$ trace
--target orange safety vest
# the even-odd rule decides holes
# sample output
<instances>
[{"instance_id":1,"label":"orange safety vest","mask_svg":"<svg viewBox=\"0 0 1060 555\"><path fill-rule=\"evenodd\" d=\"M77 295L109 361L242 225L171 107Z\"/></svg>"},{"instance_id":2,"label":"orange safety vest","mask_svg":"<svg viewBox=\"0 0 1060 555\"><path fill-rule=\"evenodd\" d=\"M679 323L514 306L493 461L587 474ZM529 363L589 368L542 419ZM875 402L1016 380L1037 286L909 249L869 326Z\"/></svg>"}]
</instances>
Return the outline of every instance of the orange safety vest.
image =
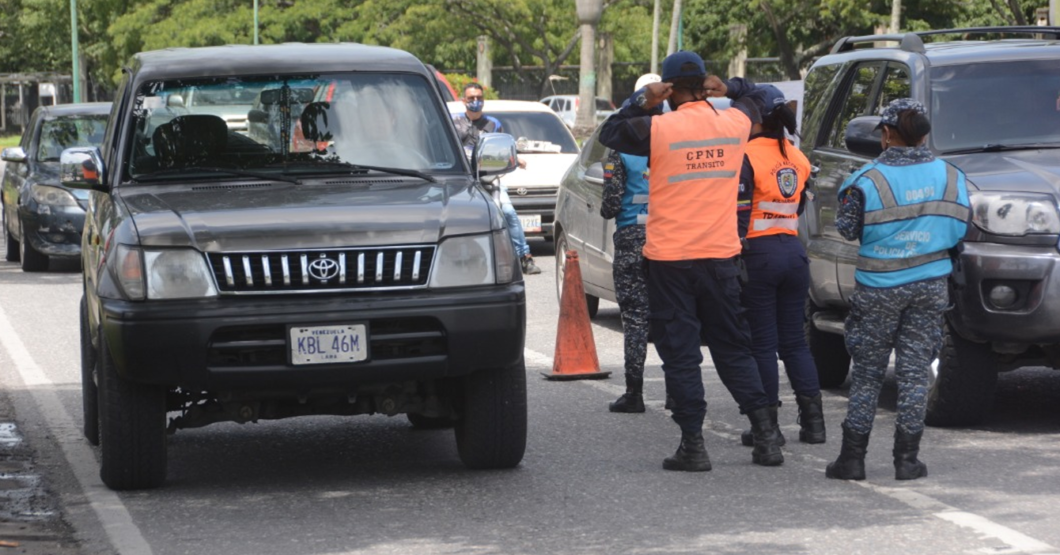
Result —
<instances>
[{"instance_id":1,"label":"orange safety vest","mask_svg":"<svg viewBox=\"0 0 1060 555\"><path fill-rule=\"evenodd\" d=\"M647 259L663 261L730 258L741 252L736 211L740 171L751 124L747 116L737 108L717 112L706 102L686 102L675 111L652 118L649 193L649 211L646 227L646 242L643 253Z\"/></svg>"},{"instance_id":2,"label":"orange safety vest","mask_svg":"<svg viewBox=\"0 0 1060 555\"><path fill-rule=\"evenodd\" d=\"M797 235L798 217L797 211L803 190L810 173L811 165L803 153L787 140L786 148L787 158L782 155L775 138L758 137L747 144L746 154L754 171L754 181L753 204L747 234L748 239L769 235L782 234Z\"/></svg>"}]
</instances>

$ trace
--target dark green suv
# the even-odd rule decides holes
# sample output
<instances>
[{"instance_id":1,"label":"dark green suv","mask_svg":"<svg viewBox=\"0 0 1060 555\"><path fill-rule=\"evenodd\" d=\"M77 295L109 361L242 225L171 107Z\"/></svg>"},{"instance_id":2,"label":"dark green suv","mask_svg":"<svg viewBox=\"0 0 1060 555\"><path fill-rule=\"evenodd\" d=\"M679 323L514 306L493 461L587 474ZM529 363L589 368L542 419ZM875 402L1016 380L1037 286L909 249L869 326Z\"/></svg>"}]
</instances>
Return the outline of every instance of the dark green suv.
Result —
<instances>
[{"instance_id":1,"label":"dark green suv","mask_svg":"<svg viewBox=\"0 0 1060 555\"><path fill-rule=\"evenodd\" d=\"M853 290L858 244L842 239L835 227L837 189L850 174L880 153L879 109L898 97L913 97L928 106L932 126L927 145L938 155L967 173L973 217L952 282L953 309L947 313L944 339L929 400L927 422L938 426L975 424L989 414L998 372L1031 365L1060 366L1060 122L1060 27L966 29L841 39L827 55L815 62L806 76L801 148L819 170L814 185L817 194L800 221L810 260L812 280L806 330L824 387L836 387L846 379L850 361L842 340L843 322ZM960 40L925 42L940 35L956 35Z\"/></svg>"},{"instance_id":2,"label":"dark green suv","mask_svg":"<svg viewBox=\"0 0 1060 555\"><path fill-rule=\"evenodd\" d=\"M114 489L154 488L166 478L166 432L224 421L246 422L306 415L406 414L413 427L453 427L460 457L469 468L496 468L517 466L524 454L527 414L524 364L525 288L501 214L479 182L515 169L515 141L509 135L486 134L468 161L432 75L419 60L400 50L351 44L288 44L164 50L135 55L117 93L102 148L68 149L61 156L63 183L90 191L82 248L84 295L81 305L83 394L86 438L101 445L101 477ZM254 112L253 122L270 132L250 135L180 97L193 89L223 96L238 89L269 97L271 110Z\"/></svg>"}]
</instances>

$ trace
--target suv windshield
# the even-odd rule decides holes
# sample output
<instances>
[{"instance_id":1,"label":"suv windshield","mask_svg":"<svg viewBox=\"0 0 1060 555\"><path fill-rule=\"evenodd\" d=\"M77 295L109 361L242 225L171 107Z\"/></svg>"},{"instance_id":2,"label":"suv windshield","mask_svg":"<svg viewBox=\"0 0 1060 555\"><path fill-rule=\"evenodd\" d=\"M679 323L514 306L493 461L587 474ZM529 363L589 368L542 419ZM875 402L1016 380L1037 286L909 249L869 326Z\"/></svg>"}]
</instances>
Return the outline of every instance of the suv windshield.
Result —
<instances>
[{"instance_id":1,"label":"suv windshield","mask_svg":"<svg viewBox=\"0 0 1060 555\"><path fill-rule=\"evenodd\" d=\"M1060 60L1030 60L934 67L931 71L932 143L935 150L943 153L970 150L996 150L1025 147L1060 146Z\"/></svg>"},{"instance_id":2,"label":"suv windshield","mask_svg":"<svg viewBox=\"0 0 1060 555\"><path fill-rule=\"evenodd\" d=\"M107 123L108 115L87 115L61 116L47 119L43 123L41 130L37 154L37 161L58 161L63 150L70 147L89 146L98 146L102 143Z\"/></svg>"},{"instance_id":3,"label":"suv windshield","mask_svg":"<svg viewBox=\"0 0 1060 555\"><path fill-rule=\"evenodd\" d=\"M261 76L257 77L160 81L144 83L137 93L132 121L134 137L127 158L125 177L139 181L180 178L204 168L212 169L211 178L218 177L217 169L286 174L349 173L352 165L428 172L460 169L462 162L446 116L439 108L434 85L421 76L406 74L351 74ZM224 88L232 88L230 98L241 98L254 91L242 109L247 122L246 129L232 129L220 115L197 103L183 101L188 90L208 90L218 99L226 96Z\"/></svg>"}]
</instances>

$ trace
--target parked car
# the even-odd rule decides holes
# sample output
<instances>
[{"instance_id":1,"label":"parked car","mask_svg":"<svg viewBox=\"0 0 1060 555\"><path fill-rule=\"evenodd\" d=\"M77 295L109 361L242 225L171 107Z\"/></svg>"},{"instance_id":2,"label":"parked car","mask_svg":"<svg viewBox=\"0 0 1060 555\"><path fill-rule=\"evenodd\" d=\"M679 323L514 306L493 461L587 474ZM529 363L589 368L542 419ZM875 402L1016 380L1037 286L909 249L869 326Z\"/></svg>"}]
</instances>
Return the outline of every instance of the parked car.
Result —
<instances>
[{"instance_id":1,"label":"parked car","mask_svg":"<svg viewBox=\"0 0 1060 555\"><path fill-rule=\"evenodd\" d=\"M557 113L570 130L574 128L580 99L579 95L553 95L541 99L540 102L550 108ZM609 115L615 111L615 106L610 100L603 97L596 97L595 104L597 124L606 119Z\"/></svg>"},{"instance_id":2,"label":"parked car","mask_svg":"<svg viewBox=\"0 0 1060 555\"><path fill-rule=\"evenodd\" d=\"M557 298L561 297L566 254L569 249L577 252L590 317L596 317L600 298L616 302L612 270L614 254L613 236L615 229L614 219L605 220L600 214L604 183L604 166L610 150L598 141L599 127L585 142L581 152L563 176L556 200L555 236L556 276ZM719 110L727 109L730 105L729 98L711 98L711 103Z\"/></svg>"},{"instance_id":3,"label":"parked car","mask_svg":"<svg viewBox=\"0 0 1060 555\"><path fill-rule=\"evenodd\" d=\"M939 426L981 423L991 409L998 373L1030 364L1060 368L1060 213L1058 209L1060 174L1060 109L1056 96L1060 88L1060 28L1028 27L934 31L883 37L844 38L837 42L830 53L815 62L806 77L801 149L820 170L815 183L816 194L799 222L810 259L811 281L807 333L823 387L836 387L846 379L850 362L843 340L843 323L855 285L854 274L858 243L843 240L834 226L838 188L850 174L880 153L879 109L898 97L913 97L928 107L932 127L927 146L937 155L966 172L973 217L952 279L951 298L954 306L945 319L945 336L927 406L927 424ZM952 33L960 37L952 42L924 42L929 37ZM896 47L858 48L884 39L898 42ZM1004 40L974 40L975 36L1017 33Z\"/></svg>"},{"instance_id":4,"label":"parked car","mask_svg":"<svg viewBox=\"0 0 1060 555\"><path fill-rule=\"evenodd\" d=\"M551 240L553 236L553 226L557 192L563 175L578 156L579 148L573 136L556 114L540 103L529 101L485 100L483 113L496 118L501 122L504 132L515 137L519 158L526 162L526 168L517 169L500 180L507 186L512 203L522 223L523 230L528 237L544 237ZM464 102L449 102L449 109L452 114L466 113Z\"/></svg>"},{"instance_id":5,"label":"parked car","mask_svg":"<svg viewBox=\"0 0 1060 555\"><path fill-rule=\"evenodd\" d=\"M87 103L38 107L32 114L18 146L4 149L0 157L6 162L0 200L7 261L20 261L23 272L47 271L50 258L77 260L80 256L81 239L88 193L82 190L68 188L60 183L59 160L61 152L68 147L101 145L111 103Z\"/></svg>"},{"instance_id":6,"label":"parked car","mask_svg":"<svg viewBox=\"0 0 1060 555\"><path fill-rule=\"evenodd\" d=\"M135 54L117 97L102 148L71 148L62 153L63 183L90 193L82 250L84 293L81 301L82 391L86 439L100 446L101 480L113 490L161 486L166 476L167 434L224 421L244 423L306 415L405 414L414 427L454 427L458 456L468 468L509 468L521 462L526 442L525 287L500 211L480 183L515 169L515 140L504 134L486 134L473 161L466 158L431 73L414 56L396 49L352 44L291 44L173 49ZM284 141L255 141L209 113L184 113L152 128L154 111L167 113L161 97L174 90L271 90L292 82L329 90L330 101L306 103L297 119L311 149L292 151ZM291 106L281 106L279 128L290 128ZM281 95L280 103L299 101L297 95Z\"/></svg>"}]
</instances>

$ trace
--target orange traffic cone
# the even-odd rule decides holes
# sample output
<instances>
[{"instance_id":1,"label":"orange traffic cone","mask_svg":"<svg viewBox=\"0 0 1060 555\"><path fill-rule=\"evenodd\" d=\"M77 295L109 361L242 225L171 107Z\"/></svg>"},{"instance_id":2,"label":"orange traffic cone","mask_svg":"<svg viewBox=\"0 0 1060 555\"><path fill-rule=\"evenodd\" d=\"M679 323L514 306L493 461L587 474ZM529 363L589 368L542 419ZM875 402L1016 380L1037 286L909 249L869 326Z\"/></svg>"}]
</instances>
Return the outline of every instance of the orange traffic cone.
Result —
<instances>
[{"instance_id":1,"label":"orange traffic cone","mask_svg":"<svg viewBox=\"0 0 1060 555\"><path fill-rule=\"evenodd\" d=\"M562 294L553 369L551 374L543 374L551 380L602 379L609 377L610 372L601 372L596 351L585 298L577 252L572 250L566 252L566 256Z\"/></svg>"}]
</instances>

